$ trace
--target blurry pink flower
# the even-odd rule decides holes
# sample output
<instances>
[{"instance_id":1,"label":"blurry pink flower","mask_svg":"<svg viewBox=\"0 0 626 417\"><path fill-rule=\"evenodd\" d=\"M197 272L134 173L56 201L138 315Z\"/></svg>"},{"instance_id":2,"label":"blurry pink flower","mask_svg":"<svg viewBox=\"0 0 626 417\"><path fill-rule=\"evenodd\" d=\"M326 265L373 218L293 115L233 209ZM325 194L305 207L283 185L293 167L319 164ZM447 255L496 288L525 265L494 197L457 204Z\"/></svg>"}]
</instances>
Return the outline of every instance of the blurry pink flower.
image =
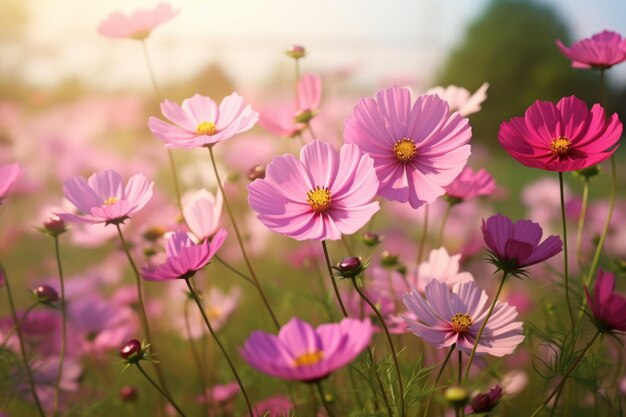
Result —
<instances>
[{"instance_id":1,"label":"blurry pink flower","mask_svg":"<svg viewBox=\"0 0 626 417\"><path fill-rule=\"evenodd\" d=\"M142 268L142 275L144 279L151 281L162 281L178 279L188 279L194 276L196 272L202 269L212 261L215 254L220 248L227 237L227 233L225 229L220 229L215 235L211 241L206 241L199 244L194 243L186 232L180 231L175 232L169 237L166 248L166 252L167 258L165 262L155 267L151 266Z\"/></svg>"},{"instance_id":2,"label":"blurry pink flower","mask_svg":"<svg viewBox=\"0 0 626 417\"><path fill-rule=\"evenodd\" d=\"M253 367L262 372L282 379L306 382L318 381L328 376L334 371L346 365L356 358L370 342L374 330L369 320L362 321L348 318L344 318L340 323L331 323L321 325L315 329L309 324L294 317L280 329L278 336L255 330L246 341L241 351L242 356Z\"/></svg>"},{"instance_id":3,"label":"blurry pink flower","mask_svg":"<svg viewBox=\"0 0 626 417\"><path fill-rule=\"evenodd\" d=\"M129 38L137 40L143 40L149 36L152 30L163 23L167 22L178 14L178 11L174 11L170 5L166 3L160 3L153 9L137 9L130 15L125 15L119 12L112 13L103 21L98 26L98 33L104 36L116 38Z\"/></svg>"},{"instance_id":4,"label":"blurry pink flower","mask_svg":"<svg viewBox=\"0 0 626 417\"><path fill-rule=\"evenodd\" d=\"M485 318L489 306L488 297L485 291L479 289L473 281L456 284L451 292L445 283L433 280L425 287L425 300L417 290L412 291L404 296L404 304L415 317L405 316L410 331L426 342L438 348L449 347L456 343L456 349L469 354L474 346L476 336ZM514 307L502 302L497 302L492 314L482 334L477 347L476 354L487 354L499 357L512 353L515 349L524 339L522 322L513 322L518 315Z\"/></svg>"},{"instance_id":5,"label":"blurry pink flower","mask_svg":"<svg viewBox=\"0 0 626 417\"><path fill-rule=\"evenodd\" d=\"M346 142L358 145L361 150L371 156L380 182L379 195L393 201L408 202L414 208L433 202L446 191L442 188L451 183L464 167L470 154L471 129L467 119L456 113L450 114L448 104L436 95L420 96L412 107L410 93L407 89L394 86L378 92L376 98L362 98L356 106L351 116L345 121L344 138Z\"/></svg>"},{"instance_id":6,"label":"blurry pink flower","mask_svg":"<svg viewBox=\"0 0 626 417\"><path fill-rule=\"evenodd\" d=\"M283 234L298 240L339 240L342 235L354 233L366 224L379 209L379 203L372 201L378 187L378 183L371 158L363 154L355 145L344 145L339 152L329 144L318 141L313 141L303 147L300 153L300 161L290 154L277 157L268 165L265 178L256 180L248 185L250 206L257 214L260 221L273 232Z\"/></svg>"},{"instance_id":7,"label":"blurry pink flower","mask_svg":"<svg viewBox=\"0 0 626 417\"><path fill-rule=\"evenodd\" d=\"M540 225L529 220L520 220L514 223L507 217L500 213L490 217L486 221L483 219L481 228L486 245L491 256L490 262L497 266L499 270L516 275L524 274L523 268L542 262L554 256L562 251L563 243L559 236L553 235L546 238L543 242L539 243L542 237L542 229Z\"/></svg>"},{"instance_id":8,"label":"blurry pink flower","mask_svg":"<svg viewBox=\"0 0 626 417\"><path fill-rule=\"evenodd\" d=\"M127 219L146 205L152 196L154 182L150 182L143 174L137 174L131 177L125 187L123 187L122 179L119 173L111 170L95 173L87 181L84 177L76 176L64 181L63 190L66 198L79 209L80 215L68 213L53 213L61 218L68 221L96 224L96 223L115 224L123 223Z\"/></svg>"},{"instance_id":9,"label":"blurry pink flower","mask_svg":"<svg viewBox=\"0 0 626 417\"><path fill-rule=\"evenodd\" d=\"M454 181L445 187L446 196L453 199L454 202L460 202L480 196L490 195L495 191L496 185L492 175L484 169L481 169L475 172L471 168L466 166L463 170L460 175L456 177Z\"/></svg>"},{"instance_id":10,"label":"blurry pink flower","mask_svg":"<svg viewBox=\"0 0 626 417\"><path fill-rule=\"evenodd\" d=\"M190 148L206 146L210 146L218 142L226 140L237 134L251 129L258 120L258 113L252 109L250 105L245 105L243 98L235 92L223 99L219 106L210 98L197 94L183 101L182 107L166 99L161 105L162 114L172 123L167 123L155 117L149 117L149 127L155 137L165 142L165 148Z\"/></svg>"},{"instance_id":11,"label":"blurry pink flower","mask_svg":"<svg viewBox=\"0 0 626 417\"><path fill-rule=\"evenodd\" d=\"M50 410L54 407L55 385L56 387L60 358L53 356L34 359L30 365L37 395L43 407ZM79 389L79 379L82 373L82 368L80 364L77 360L70 358L65 358L63 365L63 369L59 386L61 407L65 409L65 394L75 392ZM13 388L28 401L32 401L31 387L26 383L27 380L25 376L15 375L13 380L18 382Z\"/></svg>"},{"instance_id":12,"label":"blurry pink flower","mask_svg":"<svg viewBox=\"0 0 626 417\"><path fill-rule=\"evenodd\" d=\"M17 181L23 173L23 171L19 163L13 163L15 164L0 165L0 205L3 199L7 197L15 185Z\"/></svg>"},{"instance_id":13,"label":"blurry pink flower","mask_svg":"<svg viewBox=\"0 0 626 417\"><path fill-rule=\"evenodd\" d=\"M460 115L465 117L481 110L481 103L484 102L487 97L486 92L489 86L485 81L472 96L466 88L451 85L445 88L438 86L430 89L425 93L428 95L435 94L448 103L451 113L457 111Z\"/></svg>"},{"instance_id":14,"label":"blurry pink flower","mask_svg":"<svg viewBox=\"0 0 626 417\"><path fill-rule=\"evenodd\" d=\"M460 272L460 254L450 256L445 247L431 250L428 260L421 263L418 267L415 282L410 282L412 287L423 293L425 289L426 285L434 279L451 287L458 283L474 281L472 274L468 272Z\"/></svg>"},{"instance_id":15,"label":"blurry pink flower","mask_svg":"<svg viewBox=\"0 0 626 417\"><path fill-rule=\"evenodd\" d=\"M520 369L516 369L509 372L503 375L501 379L501 385L503 388L504 393L508 396L512 396L520 394L524 390L527 385L529 381L529 376L525 371Z\"/></svg>"},{"instance_id":16,"label":"blurry pink flower","mask_svg":"<svg viewBox=\"0 0 626 417\"><path fill-rule=\"evenodd\" d=\"M196 401L201 404L219 404L224 403L233 399L240 391L240 387L236 381L231 382L226 384L217 384L207 389L204 393L197 396Z\"/></svg>"},{"instance_id":17,"label":"blurry pink flower","mask_svg":"<svg viewBox=\"0 0 626 417\"><path fill-rule=\"evenodd\" d=\"M620 34L612 31L605 30L594 35L590 38L586 38L576 42L568 48L559 40L556 41L557 46L566 57L572 61L572 67L579 68L607 69L626 60L626 39L622 38Z\"/></svg>"},{"instance_id":18,"label":"blurry pink flower","mask_svg":"<svg viewBox=\"0 0 626 417\"><path fill-rule=\"evenodd\" d=\"M500 385L496 385L496 386L485 393L480 393L473 397L469 404L465 409L465 413L470 414L474 413L479 414L487 413L491 411L499 402L502 397L503 391L502 387Z\"/></svg>"},{"instance_id":19,"label":"blurry pink flower","mask_svg":"<svg viewBox=\"0 0 626 417\"><path fill-rule=\"evenodd\" d=\"M185 201L184 205L183 214L187 225L198 241L202 241L213 236L220 226L223 199L221 193L217 192L216 196L203 189L191 194L182 199Z\"/></svg>"},{"instance_id":20,"label":"blurry pink flower","mask_svg":"<svg viewBox=\"0 0 626 417\"><path fill-rule=\"evenodd\" d=\"M620 332L626 332L626 296L614 293L615 287L615 277L613 273L607 272L600 269L595 282L593 296L589 292L588 288L585 286L585 292L588 304L597 327L600 331L607 332L617 331Z\"/></svg>"},{"instance_id":21,"label":"blurry pink flower","mask_svg":"<svg viewBox=\"0 0 626 417\"><path fill-rule=\"evenodd\" d=\"M255 413L253 417L290 417L295 410L295 406L287 396L281 395L274 395L276 396L269 397L255 404L253 408L254 408Z\"/></svg>"},{"instance_id":22,"label":"blurry pink flower","mask_svg":"<svg viewBox=\"0 0 626 417\"><path fill-rule=\"evenodd\" d=\"M615 112L607 122L603 107L595 103L590 111L584 101L573 96L563 98L556 104L539 100L526 110L524 117L514 117L508 122L503 122L500 127L498 139L503 148L516 160L526 166L552 171L562 172L582 169L602 162L610 157L617 148L616 144L622 134L622 124Z\"/></svg>"},{"instance_id":23,"label":"blurry pink flower","mask_svg":"<svg viewBox=\"0 0 626 417\"><path fill-rule=\"evenodd\" d=\"M391 334L402 334L406 332L406 325L402 319L398 317L399 311L397 311L396 304L399 300L394 293L387 291L379 291L373 284L370 288L366 288L364 292L375 305L381 314ZM365 303L358 293L352 289L348 291L341 291L342 299L350 317L357 317L362 319L368 317L378 322L373 323L376 332L383 331L375 313L367 303ZM382 270L386 272L392 271Z\"/></svg>"},{"instance_id":24,"label":"blurry pink flower","mask_svg":"<svg viewBox=\"0 0 626 417\"><path fill-rule=\"evenodd\" d=\"M215 331L217 331L225 325L231 315L235 310L239 303L241 295L241 289L238 287L233 287L230 291L226 293L215 287L211 287L208 291L201 291L205 311ZM206 325L200 313L195 311L189 313L188 322L189 332L186 331L187 324L184 316L179 316L175 318L175 330L185 339L191 338L195 340L202 338L206 333Z\"/></svg>"},{"instance_id":25,"label":"blurry pink flower","mask_svg":"<svg viewBox=\"0 0 626 417\"><path fill-rule=\"evenodd\" d=\"M528 209L528 217L540 224L545 225L549 225L558 219L560 222L560 202L559 179L551 177L545 177L524 186L522 193L522 200L524 204ZM564 193L566 205L571 202L572 193L570 187L564 183Z\"/></svg>"}]
</instances>

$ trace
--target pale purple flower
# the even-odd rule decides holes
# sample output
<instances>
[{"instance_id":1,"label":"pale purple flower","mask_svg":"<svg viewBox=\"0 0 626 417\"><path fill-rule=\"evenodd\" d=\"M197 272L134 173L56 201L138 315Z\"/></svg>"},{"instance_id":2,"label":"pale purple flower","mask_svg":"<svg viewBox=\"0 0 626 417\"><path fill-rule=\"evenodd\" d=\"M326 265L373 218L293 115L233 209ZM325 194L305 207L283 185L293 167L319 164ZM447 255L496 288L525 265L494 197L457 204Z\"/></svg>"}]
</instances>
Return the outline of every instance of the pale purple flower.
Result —
<instances>
[{"instance_id":1,"label":"pale purple flower","mask_svg":"<svg viewBox=\"0 0 626 417\"><path fill-rule=\"evenodd\" d=\"M184 205L183 214L185 222L198 241L202 241L214 235L220 227L223 199L221 193L217 192L215 196L206 190L202 189L184 198Z\"/></svg>"},{"instance_id":2,"label":"pale purple flower","mask_svg":"<svg viewBox=\"0 0 626 417\"><path fill-rule=\"evenodd\" d=\"M344 318L340 323L323 324L316 328L305 322L294 317L280 329L278 336L255 330L246 341L241 351L242 356L253 367L262 372L282 379L306 382L318 381L328 376L334 371L346 365L356 358L368 345L372 337L373 329L369 319L362 321L348 318Z\"/></svg>"},{"instance_id":3,"label":"pale purple flower","mask_svg":"<svg viewBox=\"0 0 626 417\"><path fill-rule=\"evenodd\" d=\"M354 233L364 226L379 209L379 203L372 201L378 187L378 180L374 171L372 159L365 155L354 145L344 145L339 152L332 145L319 141L313 141L302 148L299 161L292 155L284 155L276 158L268 165L265 178L256 180L248 185L250 206L257 214L260 221L273 232L282 234L298 240L339 240L341 236Z\"/></svg>"},{"instance_id":4,"label":"pale purple flower","mask_svg":"<svg viewBox=\"0 0 626 417\"><path fill-rule=\"evenodd\" d=\"M23 173L23 170L19 164L20 163L13 163L15 164L0 165L0 205L5 197L6 198L11 191L14 187L16 183Z\"/></svg>"},{"instance_id":5,"label":"pale purple flower","mask_svg":"<svg viewBox=\"0 0 626 417\"><path fill-rule=\"evenodd\" d=\"M426 92L427 95L436 94L450 105L450 112L457 111L460 115L464 117L477 112L481 110L481 103L485 101L487 97L486 92L489 86L489 83L485 82L472 94L467 89L453 85L446 87L437 86L430 89Z\"/></svg>"},{"instance_id":6,"label":"pale purple flower","mask_svg":"<svg viewBox=\"0 0 626 417\"><path fill-rule=\"evenodd\" d=\"M469 354L472 350L479 330L485 319L489 307L488 296L484 290L480 290L473 281L458 283L450 290L445 283L434 280L425 287L425 298L415 289L404 296L404 303L414 317L405 316L410 331L428 343L438 348L446 348L455 344L456 349ZM506 303L497 302L492 314L484 329L476 349L476 354L487 354L499 357L512 353L524 339L522 322L516 322L517 314L515 308Z\"/></svg>"},{"instance_id":7,"label":"pale purple flower","mask_svg":"<svg viewBox=\"0 0 626 417\"><path fill-rule=\"evenodd\" d=\"M48 357L38 358L30 363L33 380L38 397L43 407L50 410L54 407L54 399L56 382L59 369L59 357L53 356ZM77 360L70 358L65 358L63 365L63 369L59 386L61 408L65 408L65 394L77 392L79 388L79 379L82 373L82 368L80 364ZM15 374L14 379L17 383L14 387L19 394L29 401L33 400L31 389L25 376Z\"/></svg>"},{"instance_id":8,"label":"pale purple flower","mask_svg":"<svg viewBox=\"0 0 626 417\"><path fill-rule=\"evenodd\" d=\"M112 170L107 170L93 174L89 179L78 176L67 179L64 183L63 189L65 196L79 211L79 215L68 213L53 213L61 218L68 221L94 224L99 223L112 224L121 223L146 205L152 196L154 182L150 182L143 174L137 174L131 177L125 187L120 174Z\"/></svg>"},{"instance_id":9,"label":"pale purple flower","mask_svg":"<svg viewBox=\"0 0 626 417\"><path fill-rule=\"evenodd\" d=\"M445 187L446 195L449 198L453 199L452 201L457 203L480 196L486 196L494 193L496 186L495 182L491 174L484 169L481 169L475 172L469 167L465 167L459 176L451 183Z\"/></svg>"}]
</instances>

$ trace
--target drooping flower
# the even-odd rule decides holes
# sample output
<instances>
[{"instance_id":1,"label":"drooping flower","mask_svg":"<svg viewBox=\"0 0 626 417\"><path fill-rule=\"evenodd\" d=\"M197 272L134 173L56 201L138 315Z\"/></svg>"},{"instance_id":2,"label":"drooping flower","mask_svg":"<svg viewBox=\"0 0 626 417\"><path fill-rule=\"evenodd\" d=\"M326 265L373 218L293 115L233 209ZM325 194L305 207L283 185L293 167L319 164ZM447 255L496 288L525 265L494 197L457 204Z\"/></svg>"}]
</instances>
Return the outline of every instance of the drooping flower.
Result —
<instances>
[{"instance_id":1,"label":"drooping flower","mask_svg":"<svg viewBox=\"0 0 626 417\"><path fill-rule=\"evenodd\" d=\"M484 196L492 194L495 190L495 182L491 174L484 169L481 169L475 172L469 167L465 167L459 176L451 183L445 187L446 196L452 201L457 203L480 196Z\"/></svg>"},{"instance_id":2,"label":"drooping flower","mask_svg":"<svg viewBox=\"0 0 626 417\"><path fill-rule=\"evenodd\" d=\"M626 332L626 296L614 293L615 287L615 278L613 273L607 272L600 269L595 282L593 295L590 295L588 288L584 287L589 307L593 316L594 321L600 331L607 332L615 331Z\"/></svg>"},{"instance_id":3,"label":"drooping flower","mask_svg":"<svg viewBox=\"0 0 626 417\"><path fill-rule=\"evenodd\" d=\"M226 140L237 134L251 129L258 120L258 113L252 109L250 105L245 104L243 98L235 92L223 99L219 106L210 98L196 94L192 97L184 100L180 106L166 99L161 105L162 114L171 122L165 122L155 117L150 117L148 124L154 136L165 142L165 148L189 148L210 146L218 142Z\"/></svg>"},{"instance_id":4,"label":"drooping flower","mask_svg":"<svg viewBox=\"0 0 626 417\"><path fill-rule=\"evenodd\" d=\"M121 223L146 205L153 195L153 188L154 182L150 182L143 174L137 174L131 177L124 188L120 174L112 170L107 170L93 174L88 180L77 175L64 181L63 189L65 196L79 211L78 215L70 213L53 213L66 221L95 224L99 223L112 224Z\"/></svg>"},{"instance_id":5,"label":"drooping flower","mask_svg":"<svg viewBox=\"0 0 626 417\"><path fill-rule=\"evenodd\" d=\"M486 92L490 84L485 82L478 88L474 94L471 94L467 89L453 85L444 88L439 86L429 89L425 94L436 94L450 105L450 112L458 111L460 115L465 117L481 110L481 103L485 101L487 97Z\"/></svg>"},{"instance_id":6,"label":"drooping flower","mask_svg":"<svg viewBox=\"0 0 626 417\"><path fill-rule=\"evenodd\" d=\"M622 134L622 124L615 113L606 121L605 110L598 104L594 104L589 111L585 102L573 96L563 98L556 104L539 100L526 110L524 117L515 117L501 124L498 136L499 142L510 155L524 165L545 170L561 172L583 169L602 162L610 157L617 148L616 144Z\"/></svg>"},{"instance_id":7,"label":"drooping flower","mask_svg":"<svg viewBox=\"0 0 626 417\"><path fill-rule=\"evenodd\" d=\"M499 402L502 397L503 391L502 386L497 385L485 393L480 393L473 397L469 404L465 409L465 413L469 414L474 413L478 414L491 412Z\"/></svg>"},{"instance_id":8,"label":"drooping flower","mask_svg":"<svg viewBox=\"0 0 626 417\"><path fill-rule=\"evenodd\" d=\"M372 326L369 320L360 321L355 319L345 318L339 323L324 324L314 328L309 324L294 317L285 325L281 328L277 336L260 331L254 331L247 340L241 350L241 354L250 365L260 371L269 375L288 380L307 382L319 381L352 361L362 352L369 343L373 332Z\"/></svg>"},{"instance_id":9,"label":"drooping flower","mask_svg":"<svg viewBox=\"0 0 626 417\"><path fill-rule=\"evenodd\" d=\"M595 34L590 38L587 38L577 41L568 48L559 40L556 41L557 46L566 57L572 61L572 67L579 68L607 69L626 60L626 38L622 38L620 34L612 31L605 30L599 33Z\"/></svg>"},{"instance_id":10,"label":"drooping flower","mask_svg":"<svg viewBox=\"0 0 626 417\"><path fill-rule=\"evenodd\" d=\"M300 240L339 240L342 235L354 233L366 224L375 212L379 210L379 203L372 201L379 186L371 158L361 153L356 145L344 145L339 152L329 144L318 141L313 141L303 147L300 153L300 161L290 154L274 158L267 168L265 178L256 180L248 185L250 206L257 214L258 219L270 230Z\"/></svg>"},{"instance_id":11,"label":"drooping flower","mask_svg":"<svg viewBox=\"0 0 626 417\"><path fill-rule=\"evenodd\" d=\"M481 228L486 245L491 256L490 262L494 264L498 269L514 275L523 275L526 267L542 262L554 256L562 251L563 243L559 236L551 235L539 244L543 232L540 225L529 220L520 220L514 223L507 217L500 214L489 217L486 221L483 219Z\"/></svg>"},{"instance_id":12,"label":"drooping flower","mask_svg":"<svg viewBox=\"0 0 626 417\"><path fill-rule=\"evenodd\" d=\"M198 241L202 241L212 236L217 231L220 226L220 222L222 209L223 199L221 193L214 195L203 189L194 193L184 200L186 200L183 211L185 222Z\"/></svg>"},{"instance_id":13,"label":"drooping flower","mask_svg":"<svg viewBox=\"0 0 626 417\"><path fill-rule=\"evenodd\" d=\"M13 163L15 164L0 165L0 205L3 199L7 197L15 185L17 181L23 173L23 171L19 163Z\"/></svg>"},{"instance_id":14,"label":"drooping flower","mask_svg":"<svg viewBox=\"0 0 626 417\"><path fill-rule=\"evenodd\" d=\"M420 96L412 107L410 93L407 89L394 86L377 92L376 98L362 98L345 122L344 135L345 142L357 145L374 160L374 166L380 182L379 195L390 200L409 203L414 208L430 203L445 193L444 187L452 182L464 167L470 154L471 129L467 119L456 113L450 114L448 104L436 95Z\"/></svg>"},{"instance_id":15,"label":"drooping flower","mask_svg":"<svg viewBox=\"0 0 626 417\"><path fill-rule=\"evenodd\" d=\"M472 350L479 330L484 321L489 308L488 297L484 290L479 289L474 281L458 283L450 291L447 285L434 279L425 287L425 298L415 289L404 295L404 304L412 315L405 316L409 330L426 342L438 348L445 348L456 344L456 349L469 354ZM497 302L492 314L481 336L475 354L487 354L499 357L512 353L524 339L522 322L516 322L517 313L515 308L504 302Z\"/></svg>"},{"instance_id":16,"label":"drooping flower","mask_svg":"<svg viewBox=\"0 0 626 417\"><path fill-rule=\"evenodd\" d=\"M172 9L171 5L164 3L160 3L153 9L137 9L130 15L125 15L119 12L114 12L98 25L98 32L104 36L116 38L128 38L138 40L144 40L149 36L152 30L176 16L179 12Z\"/></svg>"},{"instance_id":17,"label":"drooping flower","mask_svg":"<svg viewBox=\"0 0 626 417\"><path fill-rule=\"evenodd\" d=\"M168 240L166 248L166 261L157 266L150 266L142 268L142 275L144 279L151 281L162 281L178 279L188 279L194 276L196 272L202 269L212 261L215 254L220 248L227 237L227 233L225 229L220 229L214 236L211 241L205 241L198 244L194 243L187 233L182 231L177 231L172 234Z\"/></svg>"}]
</instances>

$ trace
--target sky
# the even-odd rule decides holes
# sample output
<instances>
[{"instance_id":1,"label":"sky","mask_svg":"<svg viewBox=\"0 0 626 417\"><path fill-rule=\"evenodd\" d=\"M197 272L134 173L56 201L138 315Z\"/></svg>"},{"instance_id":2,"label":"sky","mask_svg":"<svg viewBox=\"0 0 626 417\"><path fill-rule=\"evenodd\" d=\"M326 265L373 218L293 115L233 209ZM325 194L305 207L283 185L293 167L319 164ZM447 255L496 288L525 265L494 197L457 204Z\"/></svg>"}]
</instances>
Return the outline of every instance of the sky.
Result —
<instances>
[{"instance_id":1,"label":"sky","mask_svg":"<svg viewBox=\"0 0 626 417\"><path fill-rule=\"evenodd\" d=\"M169 2L181 13L176 18L155 30L148 40L148 46L159 81L182 80L193 75L207 63L220 62L237 85L250 86L268 79L278 71L285 71L293 65L282 53L291 44L303 44L311 52L303 66L310 71L334 71L351 70L358 81L383 85L390 80L405 80L410 84L427 86L442 66L449 51L462 37L466 27L485 7L487 0L318 0L314 1L274 0L173 0ZM97 24L113 11L130 12L137 8L150 8L158 3L153 0L58 0L52 1L26 0L31 17L24 41L4 58L20 57L24 76L33 83L44 86L53 84L70 77L93 83L104 89L119 90L129 85L150 87L139 43L135 41L104 38L96 32ZM585 37L607 28L626 34L626 0L537 0L554 6L570 26L574 39ZM612 76L626 84L626 68L617 69Z\"/></svg>"}]
</instances>

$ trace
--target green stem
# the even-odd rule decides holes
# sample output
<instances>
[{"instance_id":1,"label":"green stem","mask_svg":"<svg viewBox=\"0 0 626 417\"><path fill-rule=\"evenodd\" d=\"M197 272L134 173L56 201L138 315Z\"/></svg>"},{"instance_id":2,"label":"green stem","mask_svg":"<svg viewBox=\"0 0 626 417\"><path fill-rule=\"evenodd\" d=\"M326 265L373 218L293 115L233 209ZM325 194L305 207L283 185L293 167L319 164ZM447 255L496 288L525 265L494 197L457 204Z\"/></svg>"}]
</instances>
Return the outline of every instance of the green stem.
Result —
<instances>
[{"instance_id":1,"label":"green stem","mask_svg":"<svg viewBox=\"0 0 626 417\"><path fill-rule=\"evenodd\" d=\"M311 136L312 140L317 140L317 137L315 133L312 128L310 120L307 124L307 128Z\"/></svg>"},{"instance_id":2,"label":"green stem","mask_svg":"<svg viewBox=\"0 0 626 417\"><path fill-rule=\"evenodd\" d=\"M348 314L343 302L342 298L336 283L335 276L334 276L328 251L326 241L322 239L322 245L328 271L333 287L337 300L339 304L344 317L348 317Z\"/></svg>"},{"instance_id":3,"label":"green stem","mask_svg":"<svg viewBox=\"0 0 626 417\"><path fill-rule=\"evenodd\" d=\"M217 255L214 256L215 259L229 270L240 277L245 280L249 283L255 286L255 282L250 278L246 275L237 269L221 258Z\"/></svg>"},{"instance_id":4,"label":"green stem","mask_svg":"<svg viewBox=\"0 0 626 417\"><path fill-rule=\"evenodd\" d=\"M467 381L471 367L478 345L481 336L491 316L501 292L508 273L505 271L503 275L496 293L491 304L487 314L477 334L467 365L464 377L464 383Z\"/></svg>"},{"instance_id":5,"label":"green stem","mask_svg":"<svg viewBox=\"0 0 626 417\"><path fill-rule=\"evenodd\" d=\"M453 205L454 204L448 203L442 220L438 236L437 243L434 247L438 248L441 246L445 229L446 224L450 215Z\"/></svg>"},{"instance_id":6,"label":"green stem","mask_svg":"<svg viewBox=\"0 0 626 417\"><path fill-rule=\"evenodd\" d=\"M244 244L233 213L228 199L223 187L216 164L212 146L208 146L209 152L215 175L218 186L223 197L224 206L226 207L234 231L243 257L247 267L259 294L266 308L269 313L276 328L280 329L279 323L272 309L270 304L263 291L257 276L248 257Z\"/></svg>"},{"instance_id":7,"label":"green stem","mask_svg":"<svg viewBox=\"0 0 626 417\"><path fill-rule=\"evenodd\" d=\"M330 407L326 399L322 385L320 381L319 380L314 383L317 387L319 396L320 396L323 405L327 413L328 417L335 417L335 416Z\"/></svg>"},{"instance_id":8,"label":"green stem","mask_svg":"<svg viewBox=\"0 0 626 417\"><path fill-rule=\"evenodd\" d=\"M461 384L462 382L462 353L460 349L458 352L458 376L457 380L458 384Z\"/></svg>"},{"instance_id":9,"label":"green stem","mask_svg":"<svg viewBox=\"0 0 626 417\"><path fill-rule=\"evenodd\" d=\"M421 263L425 249L428 232L429 205L424 205L424 216L421 236L420 239L418 252L417 257L417 262L418 266Z\"/></svg>"},{"instance_id":10,"label":"green stem","mask_svg":"<svg viewBox=\"0 0 626 417\"><path fill-rule=\"evenodd\" d=\"M371 349L368 345L367 350L368 356L376 379L380 389L387 411L389 417L393 417L393 413L386 393L384 387L384 385L376 367L374 357ZM374 390L374 398L376 398L376 394Z\"/></svg>"},{"instance_id":11,"label":"green stem","mask_svg":"<svg viewBox=\"0 0 626 417\"><path fill-rule=\"evenodd\" d=\"M195 344L191 330L189 319L189 304L190 300L186 298L184 305L184 321L186 333L188 338L191 351L193 359L197 368L200 380L202 393L206 400L205 414L208 414L208 407L210 402L215 408L215 402L209 401L210 399L206 397L208 385L205 379L204 374L205 369L200 358L200 356ZM204 337L204 334L201 336Z\"/></svg>"},{"instance_id":12,"label":"green stem","mask_svg":"<svg viewBox=\"0 0 626 417\"><path fill-rule=\"evenodd\" d=\"M559 383L545 399L541 405L532 413L530 417L536 417L546 406L555 395L560 391L567 380L584 356L589 349L593 344L600 334L599 330L585 347L572 365L568 370Z\"/></svg>"},{"instance_id":13,"label":"green stem","mask_svg":"<svg viewBox=\"0 0 626 417\"><path fill-rule=\"evenodd\" d=\"M137 362L136 365L139 370L143 375L156 390L173 406L180 416L186 417L185 413L184 413L170 395L155 382L145 371L139 362Z\"/></svg>"},{"instance_id":14,"label":"green stem","mask_svg":"<svg viewBox=\"0 0 626 417\"><path fill-rule=\"evenodd\" d=\"M401 404L402 416L406 416L406 412L404 396L404 389L398 360L394 345L386 323L379 310L363 292L358 285L355 278L352 278L352 282L355 289L363 300L367 303L374 312L383 328L391 351L398 380L400 398Z\"/></svg>"},{"instance_id":15,"label":"green stem","mask_svg":"<svg viewBox=\"0 0 626 417\"><path fill-rule=\"evenodd\" d=\"M559 171L560 202L561 206L561 212L563 236L564 270L564 282L566 303L570 320L572 332L575 333L576 329L576 325L570 299L569 287L568 256L567 224L565 211L564 188L563 173Z\"/></svg>"},{"instance_id":16,"label":"green stem","mask_svg":"<svg viewBox=\"0 0 626 417\"><path fill-rule=\"evenodd\" d=\"M172 176L172 180L174 188L177 204L180 214L182 221L185 222L184 213L182 203L181 191L180 191L178 175L175 161L172 149L167 149L168 158L171 172Z\"/></svg>"},{"instance_id":17,"label":"green stem","mask_svg":"<svg viewBox=\"0 0 626 417\"><path fill-rule=\"evenodd\" d=\"M40 416L45 417L45 413L43 409L36 391L35 385L31 370L26 355L25 345L13 299L10 287L10 281L2 264L0 264L0 274L5 278L4 282L7 292L9 304L13 319L16 324L16 330L20 347L21 356L26 373L28 382L31 390L36 407Z\"/></svg>"},{"instance_id":18,"label":"green stem","mask_svg":"<svg viewBox=\"0 0 626 417\"><path fill-rule=\"evenodd\" d=\"M423 415L425 417L429 417L429 411L435 391L436 391L436 387L442 375L455 347L454 343L450 348L440 368L435 380L434 384L435 390L431 394L428 399L426 406L425 411Z\"/></svg>"},{"instance_id":19,"label":"green stem","mask_svg":"<svg viewBox=\"0 0 626 417\"><path fill-rule=\"evenodd\" d=\"M583 270L583 262L582 245L584 226L586 215L588 202L589 188L589 180L586 176L584 179L582 201L581 210L577 230L576 246L577 258L578 264L581 271Z\"/></svg>"},{"instance_id":20,"label":"green stem","mask_svg":"<svg viewBox=\"0 0 626 417\"><path fill-rule=\"evenodd\" d=\"M185 282L197 306L201 313L207 327L213 338L221 351L227 362L240 388L245 400L250 415L254 415L254 413L246 390L235 367L228 354L211 325L204 309L201 301L194 290L188 278L185 278Z\"/></svg>"},{"instance_id":21,"label":"green stem","mask_svg":"<svg viewBox=\"0 0 626 417\"><path fill-rule=\"evenodd\" d=\"M155 93L158 99L160 100L162 96L160 89L158 85L151 61L149 55L147 45L144 39L141 42L144 59L148 70L150 79Z\"/></svg>"},{"instance_id":22,"label":"green stem","mask_svg":"<svg viewBox=\"0 0 626 417\"><path fill-rule=\"evenodd\" d=\"M53 415L56 415L59 403L60 385L62 377L63 368L66 350L67 331L66 330L66 306L65 293L64 276L62 267L58 237L58 235L54 235L54 239L55 255L57 264L60 283L60 288L61 292L60 303L62 318L62 333L59 364L56 382L54 392Z\"/></svg>"}]
</instances>

